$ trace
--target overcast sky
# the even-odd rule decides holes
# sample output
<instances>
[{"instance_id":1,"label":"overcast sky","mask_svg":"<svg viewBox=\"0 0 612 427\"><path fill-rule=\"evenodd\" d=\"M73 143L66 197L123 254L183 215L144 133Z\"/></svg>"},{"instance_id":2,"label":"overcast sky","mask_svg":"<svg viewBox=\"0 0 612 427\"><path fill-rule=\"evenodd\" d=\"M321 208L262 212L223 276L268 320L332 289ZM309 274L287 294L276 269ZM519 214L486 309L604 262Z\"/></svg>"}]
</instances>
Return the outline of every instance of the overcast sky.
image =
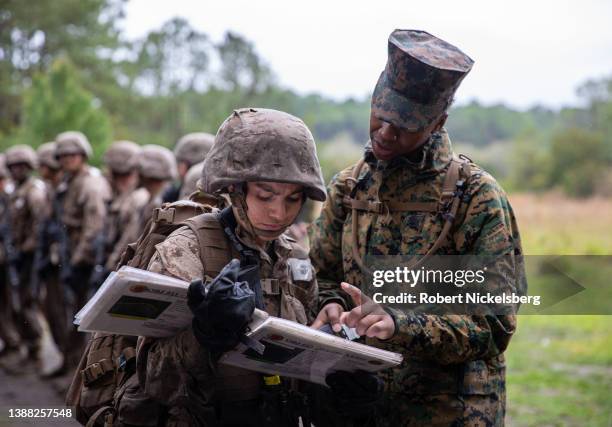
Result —
<instances>
[{"instance_id":1,"label":"overcast sky","mask_svg":"<svg viewBox=\"0 0 612 427\"><path fill-rule=\"evenodd\" d=\"M488 104L502 102L522 109L538 103L554 107L578 104L574 88L587 79L612 75L612 0L555 1L534 0L506 2L489 0L468 1L444 0L425 1L391 0L362 1L358 0L170 0L129 0L123 25L128 38L141 37L175 16L184 17L197 29L206 33L215 41L219 41L226 30L238 32L253 42L261 56L271 65L280 83L301 93L316 92L339 99L349 96L361 96L370 93L386 61L387 37L394 28L425 30L457 46L477 62L457 93L457 103L464 103L474 98Z\"/></svg>"}]
</instances>

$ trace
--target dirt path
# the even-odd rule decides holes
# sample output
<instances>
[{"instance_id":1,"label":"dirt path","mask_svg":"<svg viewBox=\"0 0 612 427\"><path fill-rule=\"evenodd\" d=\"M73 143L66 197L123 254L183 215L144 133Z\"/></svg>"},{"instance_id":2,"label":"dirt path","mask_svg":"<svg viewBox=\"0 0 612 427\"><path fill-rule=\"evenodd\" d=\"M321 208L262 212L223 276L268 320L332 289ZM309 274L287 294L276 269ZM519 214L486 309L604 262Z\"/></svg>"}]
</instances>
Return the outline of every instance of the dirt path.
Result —
<instances>
[{"instance_id":1,"label":"dirt path","mask_svg":"<svg viewBox=\"0 0 612 427\"><path fill-rule=\"evenodd\" d=\"M10 409L25 408L54 409L64 409L63 399L54 388L52 382L40 380L34 372L19 376L14 376L8 375L0 368L0 426L22 427L37 426L63 426L70 427L81 425L73 419L65 418L10 418Z\"/></svg>"}]
</instances>

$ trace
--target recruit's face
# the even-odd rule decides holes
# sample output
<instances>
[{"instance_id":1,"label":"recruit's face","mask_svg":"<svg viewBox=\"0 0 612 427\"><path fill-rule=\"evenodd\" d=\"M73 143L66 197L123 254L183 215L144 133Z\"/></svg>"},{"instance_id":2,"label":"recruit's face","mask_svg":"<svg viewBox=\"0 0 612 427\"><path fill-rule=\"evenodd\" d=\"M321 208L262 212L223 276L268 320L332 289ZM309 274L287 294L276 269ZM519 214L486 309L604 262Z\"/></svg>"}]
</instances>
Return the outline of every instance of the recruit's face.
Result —
<instances>
[{"instance_id":1,"label":"recruit's face","mask_svg":"<svg viewBox=\"0 0 612 427\"><path fill-rule=\"evenodd\" d=\"M408 155L414 152L424 144L430 137L432 133L440 130L446 121L446 114L422 131L416 132L411 132L405 129L400 128L388 122L381 120L371 113L370 120L370 137L374 154L377 159L387 161L400 156Z\"/></svg>"},{"instance_id":2,"label":"recruit's face","mask_svg":"<svg viewBox=\"0 0 612 427\"><path fill-rule=\"evenodd\" d=\"M24 181L29 175L31 171L30 167L25 163L16 163L8 166L9 171L14 181L16 181L20 183Z\"/></svg>"},{"instance_id":3,"label":"recruit's face","mask_svg":"<svg viewBox=\"0 0 612 427\"><path fill-rule=\"evenodd\" d=\"M58 160L63 171L70 173L74 173L79 171L83 166L85 162L85 157L81 154L64 154L59 156Z\"/></svg>"},{"instance_id":4,"label":"recruit's face","mask_svg":"<svg viewBox=\"0 0 612 427\"><path fill-rule=\"evenodd\" d=\"M248 182L246 194L247 216L256 233L258 230L274 234L279 233L291 225L298 214L303 202L303 186L297 184L268 182ZM258 235L262 240L272 240L276 237L263 237L259 232Z\"/></svg>"}]
</instances>

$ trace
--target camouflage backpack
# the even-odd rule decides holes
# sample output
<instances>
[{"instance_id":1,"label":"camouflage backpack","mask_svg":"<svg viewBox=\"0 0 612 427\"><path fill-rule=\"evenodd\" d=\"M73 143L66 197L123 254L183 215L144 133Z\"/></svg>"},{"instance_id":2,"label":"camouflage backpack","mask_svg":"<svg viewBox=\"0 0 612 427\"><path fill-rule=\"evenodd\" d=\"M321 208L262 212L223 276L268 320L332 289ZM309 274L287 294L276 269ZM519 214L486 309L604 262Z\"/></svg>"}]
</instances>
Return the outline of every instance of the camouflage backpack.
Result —
<instances>
[{"instance_id":1,"label":"camouflage backpack","mask_svg":"<svg viewBox=\"0 0 612 427\"><path fill-rule=\"evenodd\" d=\"M88 344L76 370L66 398L66 405L75 407L77 419L82 423L93 427L104 415L104 425L113 425L114 407L131 383L130 377L134 377L137 337L102 333L95 333ZM137 268L146 269L155 252L155 246L165 240L169 235L180 227L189 226L197 236L202 228L202 221L206 222L210 215L201 215L213 211L211 206L183 200L166 204L159 208L155 209L152 217L138 241L129 245L123 254L117 268L126 265Z\"/></svg>"}]
</instances>

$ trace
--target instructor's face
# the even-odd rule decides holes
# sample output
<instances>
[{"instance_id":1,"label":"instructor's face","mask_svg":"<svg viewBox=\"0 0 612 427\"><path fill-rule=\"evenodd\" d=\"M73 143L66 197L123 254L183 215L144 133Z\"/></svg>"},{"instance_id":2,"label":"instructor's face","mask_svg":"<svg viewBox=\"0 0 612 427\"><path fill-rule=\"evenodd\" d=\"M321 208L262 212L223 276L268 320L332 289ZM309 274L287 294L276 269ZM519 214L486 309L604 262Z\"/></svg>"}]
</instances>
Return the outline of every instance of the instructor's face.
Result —
<instances>
[{"instance_id":1,"label":"instructor's face","mask_svg":"<svg viewBox=\"0 0 612 427\"><path fill-rule=\"evenodd\" d=\"M446 121L446 114L422 131L416 132L411 132L405 129L400 128L388 122L381 120L371 113L370 120L370 137L374 154L377 159L387 161L397 157L409 155L414 152L424 144L430 137L432 133L440 130Z\"/></svg>"}]
</instances>

